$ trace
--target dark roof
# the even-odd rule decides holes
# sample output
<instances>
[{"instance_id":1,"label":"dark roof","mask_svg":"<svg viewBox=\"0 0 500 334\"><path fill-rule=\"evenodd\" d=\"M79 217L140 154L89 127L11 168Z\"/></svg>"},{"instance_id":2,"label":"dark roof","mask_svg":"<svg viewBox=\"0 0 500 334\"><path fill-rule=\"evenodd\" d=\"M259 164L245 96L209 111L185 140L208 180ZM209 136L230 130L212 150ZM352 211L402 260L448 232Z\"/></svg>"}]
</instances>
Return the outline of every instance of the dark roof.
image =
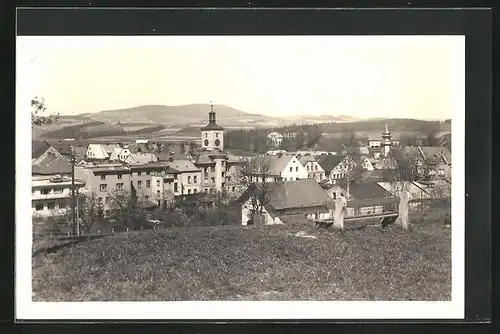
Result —
<instances>
[{"instance_id":1,"label":"dark roof","mask_svg":"<svg viewBox=\"0 0 500 334\"><path fill-rule=\"evenodd\" d=\"M327 209L332 207L333 201L323 189L318 184L315 180L309 179L304 179L295 181L281 182L274 183L275 186L269 194L269 204L273 209L278 210L297 208L305 208L323 206L327 212ZM252 191L259 191L259 186L257 185L256 187L250 188L240 197L239 203L243 203L249 198Z\"/></svg>"},{"instance_id":2,"label":"dark roof","mask_svg":"<svg viewBox=\"0 0 500 334\"><path fill-rule=\"evenodd\" d=\"M371 181L365 181L367 182L350 183L349 188L350 197L351 196L358 200L364 200L382 198L389 197L392 195L382 187L375 182ZM347 189L347 185L343 182L339 182L339 184L342 188Z\"/></svg>"},{"instance_id":3,"label":"dark roof","mask_svg":"<svg viewBox=\"0 0 500 334\"><path fill-rule=\"evenodd\" d=\"M320 156L318 162L320 165L325 171L325 172L330 173L344 158L343 156L339 155L322 155L324 156Z\"/></svg>"},{"instance_id":4,"label":"dark roof","mask_svg":"<svg viewBox=\"0 0 500 334\"><path fill-rule=\"evenodd\" d=\"M66 142L55 142L50 144L52 145L51 146L55 148L60 154L65 155L71 155L71 148L70 143ZM85 149L86 151L86 148Z\"/></svg>"},{"instance_id":5,"label":"dark roof","mask_svg":"<svg viewBox=\"0 0 500 334\"><path fill-rule=\"evenodd\" d=\"M43 141L32 141L32 157L33 159L37 159L44 153L45 153L50 146L47 142Z\"/></svg>"},{"instance_id":6,"label":"dark roof","mask_svg":"<svg viewBox=\"0 0 500 334\"><path fill-rule=\"evenodd\" d=\"M40 175L63 174L71 174L71 166L69 162L65 159L59 156L55 156L54 154L48 154L44 159L37 164L32 166L32 174Z\"/></svg>"},{"instance_id":7,"label":"dark roof","mask_svg":"<svg viewBox=\"0 0 500 334\"><path fill-rule=\"evenodd\" d=\"M201 128L201 131L210 131L212 130L221 131L224 129L215 123L213 122L211 122L205 126Z\"/></svg>"},{"instance_id":8,"label":"dark roof","mask_svg":"<svg viewBox=\"0 0 500 334\"><path fill-rule=\"evenodd\" d=\"M308 223L308 220L305 214L297 214L293 215L285 215L279 216L280 220L284 223Z\"/></svg>"},{"instance_id":9,"label":"dark roof","mask_svg":"<svg viewBox=\"0 0 500 334\"><path fill-rule=\"evenodd\" d=\"M364 181L381 182L386 181L390 181L394 180L398 173L396 169L377 169L373 170L363 170L357 171L355 177L362 182Z\"/></svg>"}]
</instances>

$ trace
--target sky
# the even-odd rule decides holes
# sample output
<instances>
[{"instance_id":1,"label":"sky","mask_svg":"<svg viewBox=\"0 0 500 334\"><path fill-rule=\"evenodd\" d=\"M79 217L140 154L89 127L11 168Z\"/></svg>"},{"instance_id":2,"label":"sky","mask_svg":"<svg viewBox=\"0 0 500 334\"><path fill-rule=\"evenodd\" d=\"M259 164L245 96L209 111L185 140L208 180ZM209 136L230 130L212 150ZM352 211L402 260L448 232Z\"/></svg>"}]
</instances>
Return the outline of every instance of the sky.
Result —
<instances>
[{"instance_id":1,"label":"sky","mask_svg":"<svg viewBox=\"0 0 500 334\"><path fill-rule=\"evenodd\" d=\"M463 83L465 72L461 58L465 57L463 36L204 36L117 36L27 37L17 37L16 84L19 104L29 103L29 96L40 96L44 98L49 112L70 115L153 104L162 105L178 105L196 103L210 103L226 105L246 112L277 116L300 115L346 115L362 118L377 117L398 118L443 119L451 118L458 92L462 92L457 82Z\"/></svg>"}]
</instances>

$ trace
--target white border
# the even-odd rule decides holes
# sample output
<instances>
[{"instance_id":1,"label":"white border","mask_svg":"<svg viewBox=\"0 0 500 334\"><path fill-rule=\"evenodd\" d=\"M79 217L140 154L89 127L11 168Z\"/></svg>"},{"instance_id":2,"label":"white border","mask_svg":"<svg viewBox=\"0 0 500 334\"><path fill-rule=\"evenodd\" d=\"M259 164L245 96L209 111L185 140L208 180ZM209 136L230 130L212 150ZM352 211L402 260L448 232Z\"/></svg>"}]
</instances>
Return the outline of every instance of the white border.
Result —
<instances>
[{"instance_id":1,"label":"white border","mask_svg":"<svg viewBox=\"0 0 500 334\"><path fill-rule=\"evenodd\" d=\"M16 210L15 295L16 299L15 316L17 320L40 319L231 319L432 319L464 319L464 255L465 217L464 212L465 154L465 36L434 36L461 46L461 52L456 54L451 62L453 90L452 143L453 160L452 213L453 222L452 237L452 302L245 302L83 302L65 303L31 302L31 273L32 220L30 203L27 199L31 197L31 167L29 162L31 153L31 127L29 102L34 95L29 82L16 83ZM19 73L31 70L25 66L16 69L18 76L25 77L26 73ZM17 60L19 64L26 60L18 49ZM82 37L63 37L79 43L83 41ZM103 37L102 40L117 41L120 37ZM421 36L393 36L397 38L413 38ZM145 37L143 43L154 39L150 37ZM371 38L379 38L387 36L374 36ZM463 70L455 71L456 67Z\"/></svg>"}]
</instances>

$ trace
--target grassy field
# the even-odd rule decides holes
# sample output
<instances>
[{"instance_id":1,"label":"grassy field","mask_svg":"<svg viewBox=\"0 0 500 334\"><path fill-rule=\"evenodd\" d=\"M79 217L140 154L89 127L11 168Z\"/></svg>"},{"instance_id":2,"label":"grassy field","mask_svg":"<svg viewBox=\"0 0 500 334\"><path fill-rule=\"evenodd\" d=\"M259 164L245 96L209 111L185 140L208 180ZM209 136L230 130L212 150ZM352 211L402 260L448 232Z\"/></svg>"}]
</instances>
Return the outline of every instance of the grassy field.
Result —
<instances>
[{"instance_id":1,"label":"grassy field","mask_svg":"<svg viewBox=\"0 0 500 334\"><path fill-rule=\"evenodd\" d=\"M33 301L110 301L237 300L451 300L451 257L450 230L439 221L413 224L411 231L405 232L394 226L383 230L379 227L367 227L363 229L330 232L316 229L311 226L221 227L190 228L124 233L68 245L50 253L42 252L33 255Z\"/></svg>"}]
</instances>

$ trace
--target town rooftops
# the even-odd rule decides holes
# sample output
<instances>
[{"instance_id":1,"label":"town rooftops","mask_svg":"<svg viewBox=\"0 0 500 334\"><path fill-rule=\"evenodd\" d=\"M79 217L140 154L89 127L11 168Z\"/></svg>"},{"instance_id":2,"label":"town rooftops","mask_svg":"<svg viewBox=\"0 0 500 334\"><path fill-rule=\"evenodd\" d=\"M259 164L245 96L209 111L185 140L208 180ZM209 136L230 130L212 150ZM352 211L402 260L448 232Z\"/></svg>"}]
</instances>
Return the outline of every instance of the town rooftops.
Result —
<instances>
[{"instance_id":1,"label":"town rooftops","mask_svg":"<svg viewBox=\"0 0 500 334\"><path fill-rule=\"evenodd\" d=\"M269 174L272 175L280 175L284 170L287 165L294 157L295 156L287 155L283 155L279 154L279 155L266 156L266 161L268 158L269 164Z\"/></svg>"},{"instance_id":2,"label":"town rooftops","mask_svg":"<svg viewBox=\"0 0 500 334\"><path fill-rule=\"evenodd\" d=\"M144 163L140 163L131 165L129 165L131 171L142 170L152 170L165 169L169 167L166 162L148 162Z\"/></svg>"},{"instance_id":3,"label":"town rooftops","mask_svg":"<svg viewBox=\"0 0 500 334\"><path fill-rule=\"evenodd\" d=\"M52 153L50 153L41 161L37 164L32 166L32 174L39 175L67 174L71 174L71 166L69 162L65 159L60 156L56 156Z\"/></svg>"},{"instance_id":4,"label":"town rooftops","mask_svg":"<svg viewBox=\"0 0 500 334\"><path fill-rule=\"evenodd\" d=\"M100 165L88 166L84 168L91 170L95 173L104 173L125 172L130 172L130 168L129 167L122 164L98 164Z\"/></svg>"},{"instance_id":5,"label":"town rooftops","mask_svg":"<svg viewBox=\"0 0 500 334\"><path fill-rule=\"evenodd\" d=\"M320 156L318 162L320 165L325 171L325 172L330 173L344 158L343 156L339 155L328 155L324 156Z\"/></svg>"},{"instance_id":6,"label":"town rooftops","mask_svg":"<svg viewBox=\"0 0 500 334\"><path fill-rule=\"evenodd\" d=\"M375 182L369 180L365 182L354 183L350 183L349 188L349 194L355 199L364 200L382 198L393 196L381 186ZM337 184L344 189L348 189L346 184L345 181L341 181Z\"/></svg>"},{"instance_id":7,"label":"town rooftops","mask_svg":"<svg viewBox=\"0 0 500 334\"><path fill-rule=\"evenodd\" d=\"M194 163L188 160L173 160L175 161L171 161L167 162L167 165L181 172L197 172L201 170L195 166Z\"/></svg>"},{"instance_id":8,"label":"town rooftops","mask_svg":"<svg viewBox=\"0 0 500 334\"><path fill-rule=\"evenodd\" d=\"M37 159L44 153L45 153L50 146L47 142L43 141L32 141L32 159Z\"/></svg>"},{"instance_id":9,"label":"town rooftops","mask_svg":"<svg viewBox=\"0 0 500 334\"><path fill-rule=\"evenodd\" d=\"M326 212L332 207L333 201L323 189L312 179L304 179L300 180L287 182L279 182L275 183L269 194L269 205L276 210L281 210L299 208L324 207ZM260 191L260 186L258 185L248 189L242 196L240 203L246 201L250 196L252 191Z\"/></svg>"},{"instance_id":10,"label":"town rooftops","mask_svg":"<svg viewBox=\"0 0 500 334\"><path fill-rule=\"evenodd\" d=\"M304 166L305 166L310 162L315 162L317 161L315 157L311 155L305 155L307 156L302 156L299 158L299 162Z\"/></svg>"}]
</instances>

